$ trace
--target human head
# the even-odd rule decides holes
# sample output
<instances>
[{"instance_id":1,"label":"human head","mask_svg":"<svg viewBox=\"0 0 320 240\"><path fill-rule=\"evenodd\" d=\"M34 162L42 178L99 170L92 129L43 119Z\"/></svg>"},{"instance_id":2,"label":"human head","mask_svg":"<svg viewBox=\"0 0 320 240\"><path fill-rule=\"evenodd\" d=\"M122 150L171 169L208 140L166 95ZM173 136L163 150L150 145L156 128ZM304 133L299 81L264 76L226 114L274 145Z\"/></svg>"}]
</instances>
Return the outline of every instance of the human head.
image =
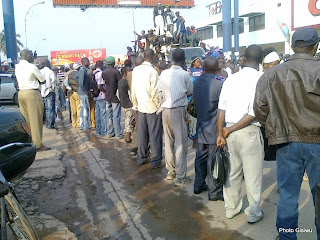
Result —
<instances>
[{"instance_id":1,"label":"human head","mask_svg":"<svg viewBox=\"0 0 320 240\"><path fill-rule=\"evenodd\" d=\"M106 63L106 64L110 66L114 66L115 64L115 58L113 56L109 56L108 58L107 56Z\"/></svg>"},{"instance_id":2,"label":"human head","mask_svg":"<svg viewBox=\"0 0 320 240\"><path fill-rule=\"evenodd\" d=\"M47 59L45 59L42 63L43 67L46 67L51 68L51 64L49 60Z\"/></svg>"},{"instance_id":3,"label":"human head","mask_svg":"<svg viewBox=\"0 0 320 240\"><path fill-rule=\"evenodd\" d=\"M295 53L304 53L309 54L313 56L316 54L318 47L319 42L319 38L316 30L312 28L310 28L305 27L297 30L292 36L292 48Z\"/></svg>"},{"instance_id":4,"label":"human head","mask_svg":"<svg viewBox=\"0 0 320 240\"><path fill-rule=\"evenodd\" d=\"M191 66L195 68L199 68L201 66L201 62L200 58L199 58L195 56L191 58L192 60Z\"/></svg>"},{"instance_id":5,"label":"human head","mask_svg":"<svg viewBox=\"0 0 320 240\"><path fill-rule=\"evenodd\" d=\"M125 66L121 68L121 73L124 78L126 77L128 72L130 71L130 67L126 66Z\"/></svg>"},{"instance_id":6,"label":"human head","mask_svg":"<svg viewBox=\"0 0 320 240\"><path fill-rule=\"evenodd\" d=\"M90 62L88 58L86 57L85 57L81 59L82 66L86 67L84 68L89 68L90 64Z\"/></svg>"},{"instance_id":7,"label":"human head","mask_svg":"<svg viewBox=\"0 0 320 240\"><path fill-rule=\"evenodd\" d=\"M243 67L244 62L245 58L244 60L244 55L240 55L237 61L237 64L241 67Z\"/></svg>"},{"instance_id":8,"label":"human head","mask_svg":"<svg viewBox=\"0 0 320 240\"><path fill-rule=\"evenodd\" d=\"M179 11L176 11L175 13L176 17L179 17L180 15Z\"/></svg>"},{"instance_id":9,"label":"human head","mask_svg":"<svg viewBox=\"0 0 320 240\"><path fill-rule=\"evenodd\" d=\"M218 59L212 56L209 56L205 58L203 62L203 68L205 72L215 73L217 72L219 68L219 64Z\"/></svg>"},{"instance_id":10,"label":"human head","mask_svg":"<svg viewBox=\"0 0 320 240\"><path fill-rule=\"evenodd\" d=\"M263 65L264 71L265 71L274 66L280 63L280 58L275 48L271 47L263 50Z\"/></svg>"},{"instance_id":11,"label":"human head","mask_svg":"<svg viewBox=\"0 0 320 240\"><path fill-rule=\"evenodd\" d=\"M185 54L184 50L183 50L180 48L175 48L177 49L173 50L172 55L172 59L175 64L178 63L184 63L185 61Z\"/></svg>"},{"instance_id":12,"label":"human head","mask_svg":"<svg viewBox=\"0 0 320 240\"><path fill-rule=\"evenodd\" d=\"M257 69L259 68L259 64L262 63L262 59L263 57L262 53L262 49L260 46L253 44L246 48L244 56L245 56L245 62L246 66L251 67Z\"/></svg>"},{"instance_id":13,"label":"human head","mask_svg":"<svg viewBox=\"0 0 320 240\"><path fill-rule=\"evenodd\" d=\"M81 66L81 64L77 62L76 61L73 65L73 69L75 70L79 70L79 69Z\"/></svg>"},{"instance_id":14,"label":"human head","mask_svg":"<svg viewBox=\"0 0 320 240\"><path fill-rule=\"evenodd\" d=\"M126 59L124 62L124 65L129 67L130 69L132 66L132 61L130 59Z\"/></svg>"},{"instance_id":15,"label":"human head","mask_svg":"<svg viewBox=\"0 0 320 240\"><path fill-rule=\"evenodd\" d=\"M103 62L100 60L98 60L95 65L95 67L100 69L101 71L103 68Z\"/></svg>"},{"instance_id":16,"label":"human head","mask_svg":"<svg viewBox=\"0 0 320 240\"><path fill-rule=\"evenodd\" d=\"M160 53L161 49L160 45L157 45L155 48L156 52L159 53Z\"/></svg>"},{"instance_id":17,"label":"human head","mask_svg":"<svg viewBox=\"0 0 320 240\"><path fill-rule=\"evenodd\" d=\"M145 30L142 30L141 33L142 36L145 35Z\"/></svg>"},{"instance_id":18,"label":"human head","mask_svg":"<svg viewBox=\"0 0 320 240\"><path fill-rule=\"evenodd\" d=\"M144 60L149 62L152 63L153 63L154 59L154 51L151 49L146 49L144 52Z\"/></svg>"},{"instance_id":19,"label":"human head","mask_svg":"<svg viewBox=\"0 0 320 240\"><path fill-rule=\"evenodd\" d=\"M138 66L142 64L144 60L144 58L140 56L138 56L137 58L136 56L135 62L135 66Z\"/></svg>"},{"instance_id":20,"label":"human head","mask_svg":"<svg viewBox=\"0 0 320 240\"><path fill-rule=\"evenodd\" d=\"M20 54L22 60L25 60L29 62L29 63L33 63L34 60L33 55L31 51L27 49L25 49L21 51Z\"/></svg>"}]
</instances>

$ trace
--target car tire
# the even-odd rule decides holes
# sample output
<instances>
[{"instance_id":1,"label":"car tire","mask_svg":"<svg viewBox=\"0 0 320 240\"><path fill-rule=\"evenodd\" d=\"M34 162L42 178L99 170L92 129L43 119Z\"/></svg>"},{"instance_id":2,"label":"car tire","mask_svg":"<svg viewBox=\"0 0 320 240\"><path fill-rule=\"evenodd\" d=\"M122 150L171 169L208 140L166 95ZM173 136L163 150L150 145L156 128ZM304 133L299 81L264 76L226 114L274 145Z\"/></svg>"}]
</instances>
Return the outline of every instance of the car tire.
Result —
<instances>
[{"instance_id":1,"label":"car tire","mask_svg":"<svg viewBox=\"0 0 320 240\"><path fill-rule=\"evenodd\" d=\"M19 105L18 98L18 93L15 93L14 97L13 98L14 103L17 105Z\"/></svg>"}]
</instances>

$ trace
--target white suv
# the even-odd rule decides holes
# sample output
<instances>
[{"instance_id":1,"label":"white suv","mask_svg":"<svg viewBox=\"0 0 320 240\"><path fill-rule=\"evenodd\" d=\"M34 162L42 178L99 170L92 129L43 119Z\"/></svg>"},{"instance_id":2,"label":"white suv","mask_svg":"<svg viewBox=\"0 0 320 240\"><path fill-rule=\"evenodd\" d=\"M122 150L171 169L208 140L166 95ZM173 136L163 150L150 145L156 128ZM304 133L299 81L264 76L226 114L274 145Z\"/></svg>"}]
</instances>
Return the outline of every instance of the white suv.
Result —
<instances>
[{"instance_id":1,"label":"white suv","mask_svg":"<svg viewBox=\"0 0 320 240\"><path fill-rule=\"evenodd\" d=\"M8 101L13 102L16 104L18 104L18 91L17 93L18 85L15 76L12 74L0 74L0 100L3 101Z\"/></svg>"}]
</instances>

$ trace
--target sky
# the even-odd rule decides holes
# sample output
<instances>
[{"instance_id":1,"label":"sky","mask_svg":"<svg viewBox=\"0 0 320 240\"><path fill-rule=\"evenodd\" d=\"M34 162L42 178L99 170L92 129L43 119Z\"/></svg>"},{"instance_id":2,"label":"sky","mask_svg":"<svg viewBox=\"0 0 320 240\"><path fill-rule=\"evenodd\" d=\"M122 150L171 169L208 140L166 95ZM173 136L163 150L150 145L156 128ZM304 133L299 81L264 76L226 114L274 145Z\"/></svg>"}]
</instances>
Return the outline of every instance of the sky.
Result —
<instances>
[{"instance_id":1,"label":"sky","mask_svg":"<svg viewBox=\"0 0 320 240\"><path fill-rule=\"evenodd\" d=\"M34 6L26 16L29 7L42 0L14 0L15 21L16 27L16 33L21 35L20 41L26 46L25 31L25 18L26 18L28 49L32 50L36 50L39 56L46 55L50 56L50 51L83 49L98 48L106 48L107 55L126 54L126 47L131 46L134 39L133 31L135 30L139 33L143 30L149 29L153 27L153 9L141 8L90 8L83 12L78 8L54 8L51 0L45 0L44 4ZM195 7L191 9L179 9L181 15L185 18L187 27L203 18L209 18L209 12L206 6L218 0L195 0ZM240 0L240 8L245 4L255 0ZM0 31L4 28L2 17L0 20ZM0 10L2 13L2 4L1 2ZM177 10L172 8L173 11Z\"/></svg>"}]
</instances>

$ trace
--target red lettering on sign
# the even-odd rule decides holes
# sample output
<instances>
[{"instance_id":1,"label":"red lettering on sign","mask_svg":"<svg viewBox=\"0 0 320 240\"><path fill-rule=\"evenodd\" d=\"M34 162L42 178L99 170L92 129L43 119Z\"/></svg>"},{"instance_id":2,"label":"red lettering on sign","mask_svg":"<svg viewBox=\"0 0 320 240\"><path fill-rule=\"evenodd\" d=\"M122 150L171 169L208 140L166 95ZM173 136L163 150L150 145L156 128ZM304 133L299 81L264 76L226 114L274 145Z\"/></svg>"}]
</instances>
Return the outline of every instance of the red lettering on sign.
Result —
<instances>
[{"instance_id":1,"label":"red lettering on sign","mask_svg":"<svg viewBox=\"0 0 320 240\"><path fill-rule=\"evenodd\" d=\"M309 11L312 15L317 16L319 16L320 14L320 8L319 10L316 6L316 4L318 0L309 0L309 4L308 5Z\"/></svg>"}]
</instances>

